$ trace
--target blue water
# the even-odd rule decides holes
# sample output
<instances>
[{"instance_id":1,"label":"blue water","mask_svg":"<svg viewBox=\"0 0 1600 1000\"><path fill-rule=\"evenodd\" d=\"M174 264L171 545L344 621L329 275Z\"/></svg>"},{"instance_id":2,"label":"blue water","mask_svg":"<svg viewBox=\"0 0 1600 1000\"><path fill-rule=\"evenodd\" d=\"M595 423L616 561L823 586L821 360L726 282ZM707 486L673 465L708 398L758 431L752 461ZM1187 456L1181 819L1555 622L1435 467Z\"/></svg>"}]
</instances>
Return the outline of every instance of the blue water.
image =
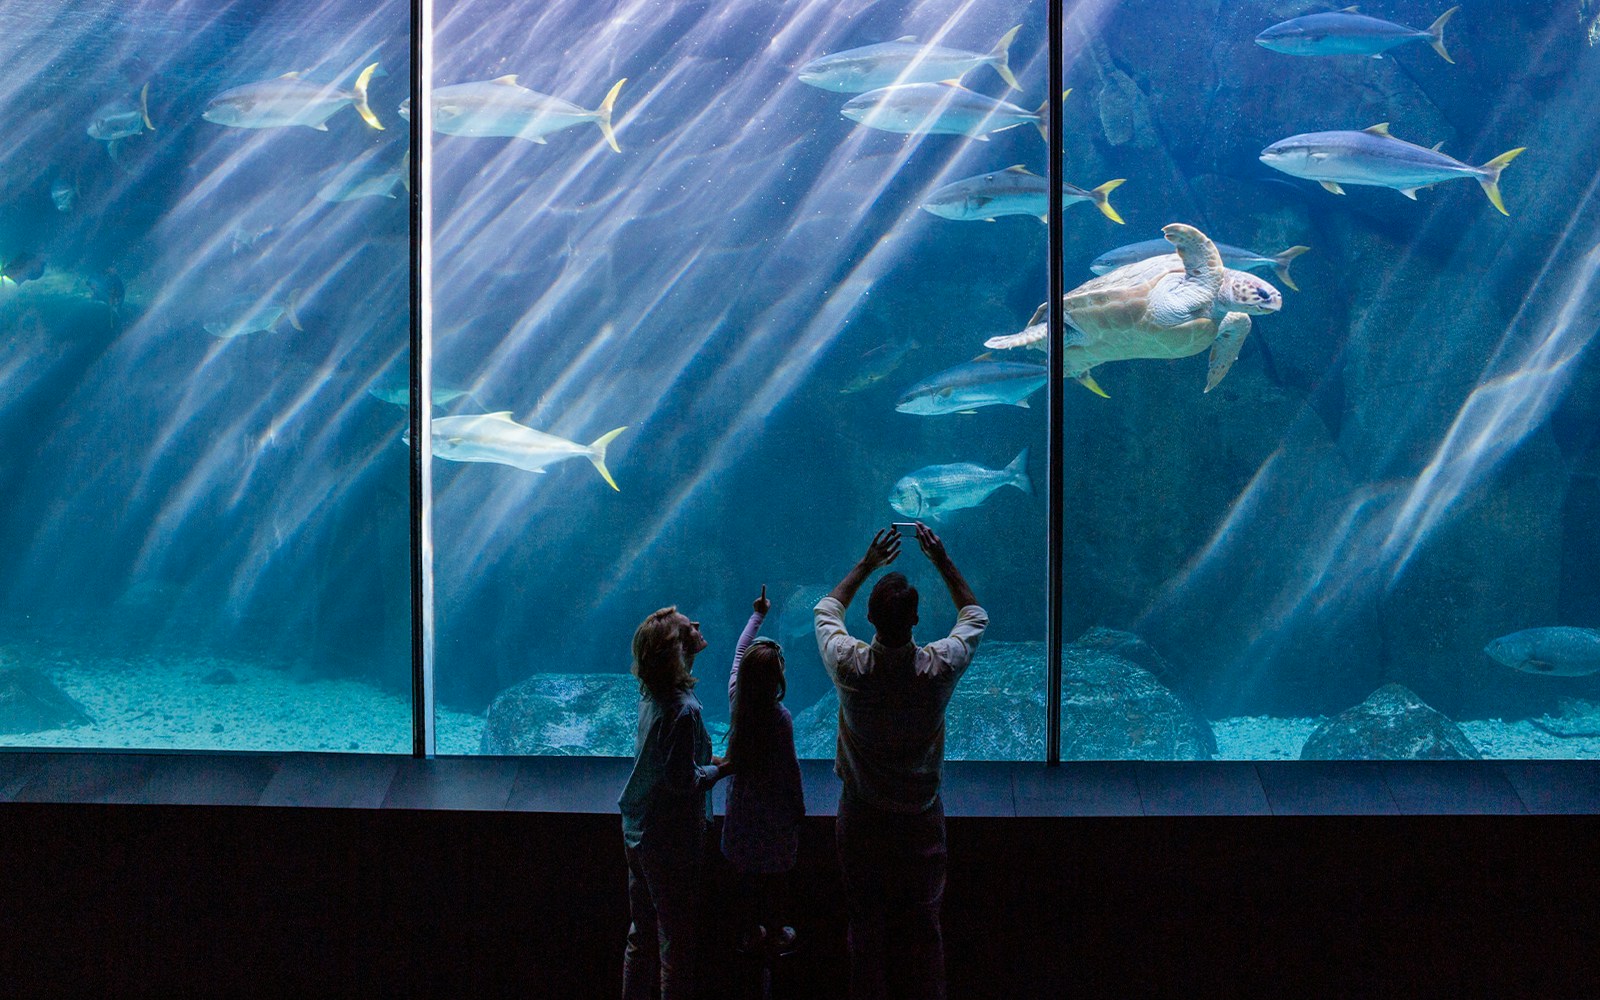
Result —
<instances>
[{"instance_id":1,"label":"blue water","mask_svg":"<svg viewBox=\"0 0 1600 1000\"><path fill-rule=\"evenodd\" d=\"M496 464L434 462L439 698L473 714L530 675L625 672L632 628L654 608L675 603L703 623L712 645L696 667L709 716L722 717L726 662L753 595L765 583L789 657L789 706L799 714L829 692L805 633L811 595L837 581L893 512L889 489L913 469L960 461L1000 469L1026 446L1035 495L1008 488L937 526L993 619L993 691L1044 684L1044 662L1030 663L1045 624L1045 404L927 417L894 412L901 391L1019 329L1045 297L1047 231L1033 218L951 222L917 207L940 184L1019 163L1045 174L1046 147L1031 125L972 138L878 132L840 117L845 96L800 84L795 70L815 56L903 36L984 52L1014 24L1015 93L985 66L963 78L969 88L1035 109L1047 91L1043 3L495 3L438 6L436 86L516 75L521 85L592 109L618 79L616 154L587 123L531 141L434 136L434 382L471 391L435 415L510 411L518 422L583 444L626 425L607 454L616 492L581 458L534 473ZM1067 384L1066 635L1101 626L1139 635L1164 661L1160 679L1207 719L1332 717L1392 681L1455 720L1556 720L1600 699L1596 677L1533 677L1485 657L1488 640L1525 627L1600 624L1594 519L1600 508L1600 379L1587 344L1597 326L1597 51L1568 4L1466 2L1445 31L1454 66L1417 41L1381 59L1291 57L1255 46L1255 33L1307 6L1143 1L1068 4L1064 171L1084 189L1118 177L1119 227L1087 205L1068 206L1063 233L1068 287L1090 278L1089 260L1177 220L1268 255L1304 243L1281 314L1257 318L1237 365L1206 395L1204 359L1115 361L1094 371L1109 400ZM7 6L0 37L13 142L0 160L0 262L27 252L49 263L44 279L0 291L0 487L7 491L0 629L105 650L149 648L254 658L310 678L350 677L401 693L409 681L405 412L367 391L397 385L406 367L407 218L404 197L324 203L314 193L360 154L393 161L404 149L408 14L402 5L267 3L211 8L107 4ZM1388 189L1351 186L1342 198L1258 163L1259 150L1286 135L1380 123L1473 165L1525 145L1503 176L1506 218L1469 179L1439 184L1413 202ZM344 87L376 60L370 103L385 132L341 109L327 131L224 129L198 116L218 92L292 71ZM124 140L116 163L82 128L96 107L148 83L154 131ZM294 302L301 324L218 341L203 326L240 295L270 305ZM925 639L951 616L937 577L914 551L898 563L922 589ZM879 380L846 393L886 343L918 345ZM1399 0L1362 12L1425 28L1442 10ZM79 192L72 212L56 211L50 185L65 176ZM127 287L116 317L103 301L108 269Z\"/></svg>"}]
</instances>

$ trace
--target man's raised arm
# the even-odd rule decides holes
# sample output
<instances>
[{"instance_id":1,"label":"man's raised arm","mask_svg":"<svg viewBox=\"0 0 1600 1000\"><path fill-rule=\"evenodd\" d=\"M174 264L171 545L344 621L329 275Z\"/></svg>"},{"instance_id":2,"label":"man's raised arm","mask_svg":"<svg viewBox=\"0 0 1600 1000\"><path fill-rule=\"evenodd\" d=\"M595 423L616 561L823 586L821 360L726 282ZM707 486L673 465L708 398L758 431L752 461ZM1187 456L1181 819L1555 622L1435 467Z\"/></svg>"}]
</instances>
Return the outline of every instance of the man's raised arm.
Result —
<instances>
[{"instance_id":1,"label":"man's raised arm","mask_svg":"<svg viewBox=\"0 0 1600 1000\"><path fill-rule=\"evenodd\" d=\"M890 527L878 531L874 536L867 551L858 562L833 589L829 596L839 601L841 605L847 607L869 575L877 569L890 564L897 558L900 550L900 537L896 529Z\"/></svg>"},{"instance_id":2,"label":"man's raised arm","mask_svg":"<svg viewBox=\"0 0 1600 1000\"><path fill-rule=\"evenodd\" d=\"M917 536L921 549L943 578L958 612L963 608L977 604L976 598L968 584L949 556L941 539L920 520L917 524Z\"/></svg>"}]
</instances>

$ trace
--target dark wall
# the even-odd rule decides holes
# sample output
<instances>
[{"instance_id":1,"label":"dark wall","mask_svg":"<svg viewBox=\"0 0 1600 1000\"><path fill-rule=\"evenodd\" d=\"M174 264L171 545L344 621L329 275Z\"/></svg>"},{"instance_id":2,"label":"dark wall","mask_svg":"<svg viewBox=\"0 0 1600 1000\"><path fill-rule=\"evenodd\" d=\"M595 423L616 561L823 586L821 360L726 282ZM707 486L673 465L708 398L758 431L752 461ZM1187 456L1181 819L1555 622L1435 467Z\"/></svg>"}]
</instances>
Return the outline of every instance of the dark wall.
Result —
<instances>
[{"instance_id":1,"label":"dark wall","mask_svg":"<svg viewBox=\"0 0 1600 1000\"><path fill-rule=\"evenodd\" d=\"M582 998L617 996L626 919L625 877L615 816L238 808L7 805L0 808L5 980L12 995L430 995ZM1595 956L1600 818L1418 818L953 820L946 922L952 997L1189 996L1223 990L1241 996L1591 996L1600 961ZM784 967L774 995L813 998L845 995L841 896L827 818L806 825L791 911L807 947ZM740 971L726 955L727 924L708 913L707 996L737 997ZM713 868L708 898L728 899L729 873Z\"/></svg>"}]
</instances>

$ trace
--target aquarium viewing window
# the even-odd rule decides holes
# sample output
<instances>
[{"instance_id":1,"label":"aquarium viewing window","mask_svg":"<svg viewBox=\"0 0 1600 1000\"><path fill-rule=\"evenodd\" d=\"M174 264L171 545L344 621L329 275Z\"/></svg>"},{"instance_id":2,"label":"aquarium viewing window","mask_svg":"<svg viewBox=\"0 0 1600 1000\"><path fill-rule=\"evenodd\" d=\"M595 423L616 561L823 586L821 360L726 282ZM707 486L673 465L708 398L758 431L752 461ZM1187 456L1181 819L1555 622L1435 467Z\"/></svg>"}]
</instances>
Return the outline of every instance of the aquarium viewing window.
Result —
<instances>
[{"instance_id":1,"label":"aquarium viewing window","mask_svg":"<svg viewBox=\"0 0 1600 1000\"><path fill-rule=\"evenodd\" d=\"M276 0L224 5L22 1L0 14L13 142L0 157L0 469L10 570L0 585L0 742L16 747L630 756L639 689L628 671L632 629L655 608L675 604L704 626L698 693L720 741L733 643L764 586L802 756L832 757L838 704L815 651L812 609L886 524L922 519L938 530L992 621L948 711L947 756L965 760L1597 758L1600 743L1600 364L1588 346L1600 322L1600 110L1594 4L1391 1L1356 13L1158 0L698 3ZM919 640L938 638L955 617L939 577L911 544L896 564L921 591ZM870 639L865 592L848 609L851 631Z\"/></svg>"}]
</instances>

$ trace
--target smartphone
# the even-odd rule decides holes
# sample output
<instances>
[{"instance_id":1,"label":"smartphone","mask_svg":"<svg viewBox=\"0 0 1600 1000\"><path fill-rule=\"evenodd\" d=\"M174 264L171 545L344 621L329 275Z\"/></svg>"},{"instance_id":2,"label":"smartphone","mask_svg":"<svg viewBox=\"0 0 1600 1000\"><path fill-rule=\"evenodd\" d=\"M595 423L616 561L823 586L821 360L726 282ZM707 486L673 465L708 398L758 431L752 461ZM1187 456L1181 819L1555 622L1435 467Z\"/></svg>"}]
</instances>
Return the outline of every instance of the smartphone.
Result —
<instances>
[{"instance_id":1,"label":"smartphone","mask_svg":"<svg viewBox=\"0 0 1600 1000\"><path fill-rule=\"evenodd\" d=\"M896 529L899 534L906 535L915 536L917 527L916 522L893 522L892 527Z\"/></svg>"}]
</instances>

